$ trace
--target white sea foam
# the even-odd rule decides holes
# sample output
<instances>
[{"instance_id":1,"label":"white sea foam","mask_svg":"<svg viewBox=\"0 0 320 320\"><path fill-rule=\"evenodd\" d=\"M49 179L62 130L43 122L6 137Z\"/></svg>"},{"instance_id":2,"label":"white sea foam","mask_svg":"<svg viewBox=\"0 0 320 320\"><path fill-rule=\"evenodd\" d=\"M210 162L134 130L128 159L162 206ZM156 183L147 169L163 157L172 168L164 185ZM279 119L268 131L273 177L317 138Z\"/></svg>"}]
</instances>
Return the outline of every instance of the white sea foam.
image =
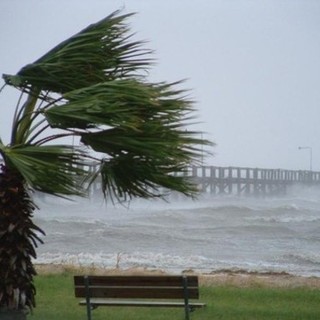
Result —
<instances>
[{"instance_id":1,"label":"white sea foam","mask_svg":"<svg viewBox=\"0 0 320 320\"><path fill-rule=\"evenodd\" d=\"M153 202L135 201L127 206L105 206L101 200L79 200L72 202L48 198L38 202L41 211L36 213L35 221L46 233L45 244L39 246L37 263L62 263L78 265L91 265L110 268L118 267L123 268L138 267L180 271L187 269L210 271L222 269L243 269L253 271L287 272L306 275L320 275L320 203L308 197L303 198L299 196L280 199L250 199L233 197L215 198L205 197L197 202L188 200L181 202L168 203L157 201Z\"/></svg>"}]
</instances>

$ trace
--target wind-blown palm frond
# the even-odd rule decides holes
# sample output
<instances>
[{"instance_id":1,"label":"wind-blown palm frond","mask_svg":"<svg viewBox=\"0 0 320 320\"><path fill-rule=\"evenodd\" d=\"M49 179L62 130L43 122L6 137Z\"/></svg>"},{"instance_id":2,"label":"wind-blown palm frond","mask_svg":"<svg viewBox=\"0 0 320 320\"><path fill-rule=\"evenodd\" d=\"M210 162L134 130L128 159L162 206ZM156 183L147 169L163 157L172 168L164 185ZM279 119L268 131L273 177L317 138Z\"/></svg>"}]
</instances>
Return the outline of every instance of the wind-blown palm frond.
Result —
<instances>
[{"instance_id":1,"label":"wind-blown palm frond","mask_svg":"<svg viewBox=\"0 0 320 320\"><path fill-rule=\"evenodd\" d=\"M68 100L63 106L57 105L44 111L45 116L52 127L64 129L69 128L75 128L86 129L102 125L127 127L132 129L137 128L144 122L156 119L160 120L164 123L171 123L177 121L181 121L184 115L192 110L191 106L191 102L176 95L176 91L167 92L166 87L161 84L147 84L132 80L119 80L106 82L78 90L72 91L64 95L64 98Z\"/></svg>"},{"instance_id":2,"label":"wind-blown palm frond","mask_svg":"<svg viewBox=\"0 0 320 320\"><path fill-rule=\"evenodd\" d=\"M69 101L61 107L59 105L52 107L45 111L45 115L51 126L63 129L68 128L76 128L85 129L99 126L99 125L135 127L156 107L158 112L160 111L159 104L154 98L158 97L151 87L132 79L133 80L118 80L106 82L78 90L72 91L63 96Z\"/></svg>"},{"instance_id":3,"label":"wind-blown palm frond","mask_svg":"<svg viewBox=\"0 0 320 320\"><path fill-rule=\"evenodd\" d=\"M64 93L73 90L90 86L102 82L122 78L137 76L139 69L145 69L152 61L144 56L151 51L141 49L142 42L134 41L130 42L131 36L127 36L128 28L124 21L133 14L129 14L120 16L116 12L96 23L89 26L77 34L65 41L61 43L35 62L24 67L15 76L3 75L6 83L22 88L23 90L30 91L32 87L59 93Z\"/></svg>"},{"instance_id":4,"label":"wind-blown palm frond","mask_svg":"<svg viewBox=\"0 0 320 320\"><path fill-rule=\"evenodd\" d=\"M175 176L174 173L182 171L184 166L180 166L177 162L175 165L168 160L168 165L162 163L161 165L156 159L144 159L138 158L131 154L122 154L121 156L106 160L100 168L103 181L103 191L106 196L114 197L126 200L133 197L142 197L146 198L151 197L161 197L169 191L167 190L174 190L188 195L193 194L195 195L197 191L195 186L193 186L187 178L183 176ZM160 184L163 188L159 189Z\"/></svg>"},{"instance_id":5,"label":"wind-blown palm frond","mask_svg":"<svg viewBox=\"0 0 320 320\"><path fill-rule=\"evenodd\" d=\"M56 195L84 195L86 190L80 189L85 176L87 178L87 171L80 167L84 164L82 159L83 155L81 150L71 147L63 145L55 145L53 146L31 146L8 148L2 150L6 156L6 162L9 167L17 168L19 172L30 186L39 191Z\"/></svg>"}]
</instances>

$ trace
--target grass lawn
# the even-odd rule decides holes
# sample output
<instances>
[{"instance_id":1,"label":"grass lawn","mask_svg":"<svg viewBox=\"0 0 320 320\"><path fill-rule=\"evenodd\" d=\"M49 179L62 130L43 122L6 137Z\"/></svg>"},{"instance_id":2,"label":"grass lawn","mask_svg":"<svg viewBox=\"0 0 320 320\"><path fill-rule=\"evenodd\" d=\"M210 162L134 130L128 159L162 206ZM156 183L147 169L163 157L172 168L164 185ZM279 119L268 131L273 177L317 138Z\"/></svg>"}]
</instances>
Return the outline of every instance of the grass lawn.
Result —
<instances>
[{"instance_id":1,"label":"grass lawn","mask_svg":"<svg viewBox=\"0 0 320 320\"><path fill-rule=\"evenodd\" d=\"M200 301L208 304L205 308L197 310L190 315L192 320L220 319L227 320L261 320L265 319L292 320L320 320L320 289L296 288L285 289L281 288L270 288L255 286L241 288L230 285L220 285L218 286L205 286L200 288ZM40 275L36 277L37 296L36 297L37 305L32 314L28 316L28 320L87 320L85 307L78 306L77 300L74 296L73 279L73 274L67 272L62 274L54 274ZM146 319L161 320L175 320L184 319L184 310L172 308L156 308L102 307L93 311L93 320L104 320L108 319L117 320L142 320Z\"/></svg>"}]
</instances>

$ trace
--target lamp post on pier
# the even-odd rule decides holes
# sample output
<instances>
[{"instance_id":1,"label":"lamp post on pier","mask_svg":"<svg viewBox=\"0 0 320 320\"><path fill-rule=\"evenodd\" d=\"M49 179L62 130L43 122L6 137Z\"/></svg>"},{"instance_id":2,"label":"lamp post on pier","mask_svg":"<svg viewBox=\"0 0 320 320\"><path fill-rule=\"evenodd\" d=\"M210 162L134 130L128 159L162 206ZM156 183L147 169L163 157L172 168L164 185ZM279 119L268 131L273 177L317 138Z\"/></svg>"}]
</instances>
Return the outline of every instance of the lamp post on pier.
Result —
<instances>
[{"instance_id":1,"label":"lamp post on pier","mask_svg":"<svg viewBox=\"0 0 320 320\"><path fill-rule=\"evenodd\" d=\"M312 147L306 146L302 146L304 147L299 146L298 149L300 150L305 149L309 150L310 160L310 171L312 171L312 159L313 161L312 156Z\"/></svg>"}]
</instances>

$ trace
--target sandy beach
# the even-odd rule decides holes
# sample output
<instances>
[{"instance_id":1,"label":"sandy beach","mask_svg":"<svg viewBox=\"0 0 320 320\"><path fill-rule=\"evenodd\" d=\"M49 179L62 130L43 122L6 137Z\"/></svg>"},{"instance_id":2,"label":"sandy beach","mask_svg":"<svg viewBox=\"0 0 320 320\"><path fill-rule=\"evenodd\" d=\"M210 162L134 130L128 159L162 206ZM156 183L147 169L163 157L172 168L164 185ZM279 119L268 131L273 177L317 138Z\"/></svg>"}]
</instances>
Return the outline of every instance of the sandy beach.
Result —
<instances>
[{"instance_id":1,"label":"sandy beach","mask_svg":"<svg viewBox=\"0 0 320 320\"><path fill-rule=\"evenodd\" d=\"M237 287L259 287L282 288L286 288L307 287L313 289L320 289L320 277L306 277L291 275L287 273L259 273L255 272L222 270L206 273L196 273L191 270L186 270L182 273L189 274L195 274L199 276L200 285L204 286L231 285ZM122 275L164 274L167 272L160 270L151 270L143 268L138 268L122 269L116 268L112 269L108 269L93 267L78 267L70 265L56 264L36 264L35 267L38 274L53 274L69 272L76 274Z\"/></svg>"}]
</instances>

